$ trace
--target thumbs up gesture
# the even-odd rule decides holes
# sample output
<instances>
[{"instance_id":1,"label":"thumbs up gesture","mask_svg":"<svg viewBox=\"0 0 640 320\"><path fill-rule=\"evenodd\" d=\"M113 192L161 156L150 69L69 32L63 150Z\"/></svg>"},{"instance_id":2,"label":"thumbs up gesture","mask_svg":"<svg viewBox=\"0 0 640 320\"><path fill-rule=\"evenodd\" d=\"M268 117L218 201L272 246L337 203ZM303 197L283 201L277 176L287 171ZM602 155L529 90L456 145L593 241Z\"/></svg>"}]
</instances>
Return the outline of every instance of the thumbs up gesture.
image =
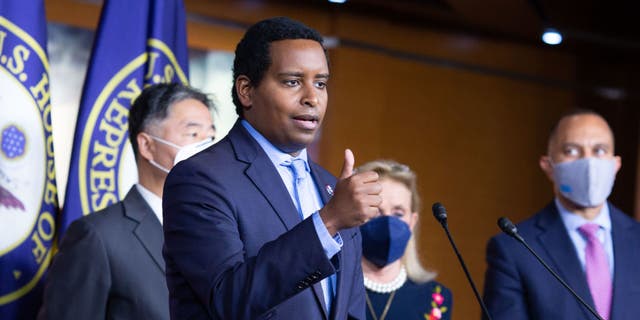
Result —
<instances>
[{"instance_id":1,"label":"thumbs up gesture","mask_svg":"<svg viewBox=\"0 0 640 320\"><path fill-rule=\"evenodd\" d=\"M353 173L355 160L353 154L350 149L346 149L343 167L332 198L320 211L320 216L329 232L332 236L342 229L358 226L364 223L371 218L377 216L379 211L378 207L381 202L380 194L382 187L378 181L379 177L377 173L373 171L357 173Z\"/></svg>"}]
</instances>

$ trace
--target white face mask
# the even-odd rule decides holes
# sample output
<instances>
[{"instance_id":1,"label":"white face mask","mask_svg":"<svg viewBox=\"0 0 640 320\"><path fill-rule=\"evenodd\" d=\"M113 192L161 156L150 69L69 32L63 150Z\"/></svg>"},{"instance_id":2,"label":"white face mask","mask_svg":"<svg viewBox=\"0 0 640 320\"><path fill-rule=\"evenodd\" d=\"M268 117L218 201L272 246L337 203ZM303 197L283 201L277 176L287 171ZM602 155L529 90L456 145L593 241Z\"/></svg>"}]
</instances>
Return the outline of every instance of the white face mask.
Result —
<instances>
[{"instance_id":1,"label":"white face mask","mask_svg":"<svg viewBox=\"0 0 640 320\"><path fill-rule=\"evenodd\" d=\"M153 160L149 160L149 163L160 170L168 174L170 170L164 167Z\"/></svg>"},{"instance_id":2,"label":"white face mask","mask_svg":"<svg viewBox=\"0 0 640 320\"><path fill-rule=\"evenodd\" d=\"M590 157L572 161L552 164L554 180L561 194L578 205L585 207L592 207L600 205L604 203L610 194L615 180L616 170L616 163L614 159L602 159Z\"/></svg>"},{"instance_id":3,"label":"white face mask","mask_svg":"<svg viewBox=\"0 0 640 320\"><path fill-rule=\"evenodd\" d=\"M178 150L174 159L174 166L179 162L188 158L205 149L214 144L214 137L208 137L204 140L189 144L184 146L180 146L171 142L155 136L149 135L151 137L155 140L162 143L167 145L173 147ZM150 163L159 169L167 173L170 171L167 169L150 159Z\"/></svg>"}]
</instances>

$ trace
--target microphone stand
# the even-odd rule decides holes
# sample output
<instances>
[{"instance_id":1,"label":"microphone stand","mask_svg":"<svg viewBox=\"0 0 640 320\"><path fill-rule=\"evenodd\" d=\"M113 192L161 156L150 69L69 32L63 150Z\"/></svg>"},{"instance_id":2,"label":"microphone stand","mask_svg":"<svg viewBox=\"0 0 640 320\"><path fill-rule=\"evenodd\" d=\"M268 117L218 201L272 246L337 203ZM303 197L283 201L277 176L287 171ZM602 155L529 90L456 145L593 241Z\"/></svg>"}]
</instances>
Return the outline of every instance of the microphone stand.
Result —
<instances>
[{"instance_id":1,"label":"microphone stand","mask_svg":"<svg viewBox=\"0 0 640 320\"><path fill-rule=\"evenodd\" d=\"M517 229L510 220L505 217L501 217L498 221L499 226L503 232L512 237L525 246L531 254L533 254L538 261L573 295L583 306L587 308L590 313L600 320L604 320L599 314L576 293L565 281L561 279L559 275L550 268L542 259L527 243L517 232Z\"/></svg>"},{"instance_id":2,"label":"microphone stand","mask_svg":"<svg viewBox=\"0 0 640 320\"><path fill-rule=\"evenodd\" d=\"M433 205L432 209L435 217L439 221L443 228L453 248L456 255L471 286L475 296L478 302L481 307L486 319L493 320L492 319L486 306L481 298L462 257L458 250L456 245L452 238L448 228L446 212L445 208L438 202Z\"/></svg>"}]
</instances>

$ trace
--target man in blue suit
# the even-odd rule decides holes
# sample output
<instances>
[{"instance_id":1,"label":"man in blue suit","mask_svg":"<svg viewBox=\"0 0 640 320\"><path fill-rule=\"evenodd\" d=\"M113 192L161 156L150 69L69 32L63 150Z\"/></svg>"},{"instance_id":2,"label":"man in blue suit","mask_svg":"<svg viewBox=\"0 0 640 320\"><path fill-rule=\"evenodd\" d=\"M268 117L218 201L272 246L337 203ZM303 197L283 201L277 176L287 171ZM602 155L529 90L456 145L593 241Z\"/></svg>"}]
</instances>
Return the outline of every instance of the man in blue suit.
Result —
<instances>
[{"instance_id":1,"label":"man in blue suit","mask_svg":"<svg viewBox=\"0 0 640 320\"><path fill-rule=\"evenodd\" d=\"M361 261L361 237L356 227L378 213L380 187L377 174L370 172L353 174L354 157L349 150L345 151L345 164L339 181L308 158L306 147L312 142L322 122L328 101L327 86L329 71L326 53L319 34L301 23L285 18L272 18L258 23L249 28L237 47L233 70L234 76L233 98L239 119L226 138L214 146L174 166L165 184L163 205L165 241L164 252L170 296L170 312L173 319L365 319L365 303Z\"/></svg>"},{"instance_id":2,"label":"man in blue suit","mask_svg":"<svg viewBox=\"0 0 640 320\"><path fill-rule=\"evenodd\" d=\"M612 189L615 176L621 165L621 157L615 156L613 134L607 123L600 115L588 110L575 110L562 117L551 132L547 155L541 157L540 166L554 185L555 200L534 216L518 225L519 233L528 243L603 319L618 320L638 319L640 312L640 272L636 271L640 264L640 224L606 201ZM484 294L486 303L493 319L595 319L521 244L502 233L490 240L487 249L488 268L486 273Z\"/></svg>"}]
</instances>

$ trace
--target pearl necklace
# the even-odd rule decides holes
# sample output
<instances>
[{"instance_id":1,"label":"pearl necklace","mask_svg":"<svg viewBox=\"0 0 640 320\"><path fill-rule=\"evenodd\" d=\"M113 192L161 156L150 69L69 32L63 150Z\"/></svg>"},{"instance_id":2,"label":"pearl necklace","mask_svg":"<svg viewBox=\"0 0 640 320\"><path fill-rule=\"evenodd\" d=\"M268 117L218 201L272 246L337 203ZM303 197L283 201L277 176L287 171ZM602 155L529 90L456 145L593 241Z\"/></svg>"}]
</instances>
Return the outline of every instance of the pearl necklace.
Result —
<instances>
[{"instance_id":1,"label":"pearl necklace","mask_svg":"<svg viewBox=\"0 0 640 320\"><path fill-rule=\"evenodd\" d=\"M381 293L387 293L395 291L401 287L405 283L407 278L407 274L404 266L402 266L400 272L396 277L396 278L391 281L387 283L383 283L377 282L367 278L365 275L364 280L364 286L368 289L374 292Z\"/></svg>"}]
</instances>

